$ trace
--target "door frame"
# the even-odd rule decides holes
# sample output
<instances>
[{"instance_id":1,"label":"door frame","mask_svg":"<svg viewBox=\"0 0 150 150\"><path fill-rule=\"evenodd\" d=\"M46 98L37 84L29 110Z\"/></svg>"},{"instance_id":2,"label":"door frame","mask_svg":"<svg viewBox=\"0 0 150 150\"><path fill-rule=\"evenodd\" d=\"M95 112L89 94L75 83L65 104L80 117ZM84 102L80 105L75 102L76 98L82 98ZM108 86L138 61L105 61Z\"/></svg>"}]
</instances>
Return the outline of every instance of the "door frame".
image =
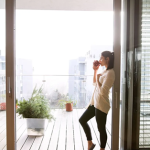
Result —
<instances>
[{"instance_id":1,"label":"door frame","mask_svg":"<svg viewBox=\"0 0 150 150\"><path fill-rule=\"evenodd\" d=\"M121 59L120 61L121 55L121 0L113 0L113 49L115 58L114 61L115 80L112 90L112 123L111 134L112 132L111 139L111 150L118 150L119 148L119 122L120 104L120 73Z\"/></svg>"},{"instance_id":2,"label":"door frame","mask_svg":"<svg viewBox=\"0 0 150 150\"><path fill-rule=\"evenodd\" d=\"M6 20L6 106L7 104L6 111L6 126L7 146L7 150L15 150L16 148L16 117L15 102L16 104L15 97L16 97L15 94L16 94L15 89L15 82L16 84L15 77L16 79L15 70L16 65L15 62L15 23L15 14L16 0L5 0Z\"/></svg>"}]
</instances>

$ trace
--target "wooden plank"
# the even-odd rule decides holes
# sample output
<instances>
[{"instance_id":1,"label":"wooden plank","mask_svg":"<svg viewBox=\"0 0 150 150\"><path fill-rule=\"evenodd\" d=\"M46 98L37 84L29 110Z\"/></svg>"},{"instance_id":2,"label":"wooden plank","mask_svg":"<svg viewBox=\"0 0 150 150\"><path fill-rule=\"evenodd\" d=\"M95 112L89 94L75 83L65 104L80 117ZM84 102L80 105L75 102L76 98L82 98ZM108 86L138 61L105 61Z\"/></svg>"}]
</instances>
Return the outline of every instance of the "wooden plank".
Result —
<instances>
[{"instance_id":1,"label":"wooden plank","mask_svg":"<svg viewBox=\"0 0 150 150\"><path fill-rule=\"evenodd\" d=\"M40 150L42 150L46 149L44 150L48 149L49 143L51 136L54 126L54 121L50 121L52 122L48 123L48 125L45 135L44 135L42 143L40 147Z\"/></svg>"},{"instance_id":2,"label":"wooden plank","mask_svg":"<svg viewBox=\"0 0 150 150\"><path fill-rule=\"evenodd\" d=\"M91 119L91 124L96 136L97 139L99 144L100 144L100 135L99 135L99 131L98 132L97 123L95 117ZM108 150L110 150L109 144L108 144L108 138L110 138L109 134L108 134L108 132L107 132L107 143L106 143L106 150L108 149ZM108 131L106 130L106 131ZM100 147L100 146L99 147ZM99 148L98 148L99 149Z\"/></svg>"},{"instance_id":3,"label":"wooden plank","mask_svg":"<svg viewBox=\"0 0 150 150\"><path fill-rule=\"evenodd\" d=\"M74 132L74 136L75 142L74 140L75 144L75 150L82 150L83 148L82 142L81 139L82 141L79 127L79 121L77 120L79 120L77 116L77 111L75 108L73 111L73 122Z\"/></svg>"},{"instance_id":4,"label":"wooden plank","mask_svg":"<svg viewBox=\"0 0 150 150\"><path fill-rule=\"evenodd\" d=\"M92 137L93 140L92 141L94 144L96 144L95 149L101 149L99 148L99 141L98 140L94 130L93 130L93 127L91 123L91 120L96 118L95 117L92 118L88 123L89 126L90 126ZM84 113L85 109L80 110L81 115ZM87 145L87 139L86 139L86 143L85 143ZM85 132L83 131L83 132ZM85 135L85 133L84 134ZM83 129L82 129L83 130ZM87 148L86 148L87 149Z\"/></svg>"},{"instance_id":5,"label":"wooden plank","mask_svg":"<svg viewBox=\"0 0 150 150\"><path fill-rule=\"evenodd\" d=\"M17 142L18 141L23 133L24 132L26 131L26 124L23 124L19 129L16 134L17 134L16 137Z\"/></svg>"},{"instance_id":6,"label":"wooden plank","mask_svg":"<svg viewBox=\"0 0 150 150\"><path fill-rule=\"evenodd\" d=\"M22 134L17 142L17 150L20 150L23 146L25 142L26 141L28 136L27 135L27 131L26 130L22 132L24 133Z\"/></svg>"},{"instance_id":7,"label":"wooden plank","mask_svg":"<svg viewBox=\"0 0 150 150\"><path fill-rule=\"evenodd\" d=\"M31 148L33 141L34 143L35 137L35 136L28 136L28 137L23 146L21 150L30 150L30 146Z\"/></svg>"},{"instance_id":8,"label":"wooden plank","mask_svg":"<svg viewBox=\"0 0 150 150\"><path fill-rule=\"evenodd\" d=\"M30 149L31 150L38 150L40 146L43 139L43 136L38 136L40 137L35 137L35 139Z\"/></svg>"},{"instance_id":9,"label":"wooden plank","mask_svg":"<svg viewBox=\"0 0 150 150\"><path fill-rule=\"evenodd\" d=\"M5 124L6 126L6 111L2 111L0 114L0 127Z\"/></svg>"},{"instance_id":10,"label":"wooden plank","mask_svg":"<svg viewBox=\"0 0 150 150\"><path fill-rule=\"evenodd\" d=\"M35 137L35 139L30 149L30 150L34 150L39 149L40 146L43 139L44 135L43 136L39 136ZM47 130L48 125L47 123L46 128ZM45 134L45 133L44 132L44 134Z\"/></svg>"},{"instance_id":11,"label":"wooden plank","mask_svg":"<svg viewBox=\"0 0 150 150\"><path fill-rule=\"evenodd\" d=\"M112 113L112 109L110 109L110 111L108 113L107 118L107 122L111 125Z\"/></svg>"},{"instance_id":12,"label":"wooden plank","mask_svg":"<svg viewBox=\"0 0 150 150\"><path fill-rule=\"evenodd\" d=\"M108 137L107 142L111 150L111 137L110 128L111 128L110 124L107 123L106 125L107 137Z\"/></svg>"},{"instance_id":13,"label":"wooden plank","mask_svg":"<svg viewBox=\"0 0 150 150\"><path fill-rule=\"evenodd\" d=\"M110 149L111 149L111 116L112 118L111 113L111 108L109 112L108 111L107 120L106 127L108 139L107 138L107 143Z\"/></svg>"},{"instance_id":14,"label":"wooden plank","mask_svg":"<svg viewBox=\"0 0 150 150\"><path fill-rule=\"evenodd\" d=\"M51 139L49 144L49 148L47 149L52 150L56 150L57 149L57 145L59 134L60 129L61 117L61 111L59 110L58 109L58 113L56 117L56 121L55 121L53 130Z\"/></svg>"},{"instance_id":15,"label":"wooden plank","mask_svg":"<svg viewBox=\"0 0 150 150\"><path fill-rule=\"evenodd\" d=\"M24 124L20 129L19 131L18 129L17 136L17 141L18 139L17 144L17 149L21 149L21 148L25 143L26 140L28 136L27 135L26 128L26 124L25 119L19 119L22 121L24 120L23 124L24 122ZM30 138L29 140L29 137L27 142L32 143L32 139ZM26 148L26 144L24 147ZM6 149L6 148L5 147L5 149Z\"/></svg>"},{"instance_id":16,"label":"wooden plank","mask_svg":"<svg viewBox=\"0 0 150 150\"><path fill-rule=\"evenodd\" d=\"M1 149L5 148L6 144L6 125L5 128L3 132L1 133L3 133L1 137L2 138L4 139L1 139L0 144L0 149ZM20 123L19 121L16 128L16 132L18 130L23 123L21 120Z\"/></svg>"},{"instance_id":17,"label":"wooden plank","mask_svg":"<svg viewBox=\"0 0 150 150\"><path fill-rule=\"evenodd\" d=\"M2 124L4 125L0 126L0 133L4 131L6 128L6 124Z\"/></svg>"},{"instance_id":18,"label":"wooden plank","mask_svg":"<svg viewBox=\"0 0 150 150\"><path fill-rule=\"evenodd\" d=\"M88 148L87 139L83 129L81 125L79 124L81 134L83 146L84 150L87 150ZM84 108L84 110L80 109L77 110L78 117L79 119L85 110Z\"/></svg>"},{"instance_id":19,"label":"wooden plank","mask_svg":"<svg viewBox=\"0 0 150 150\"><path fill-rule=\"evenodd\" d=\"M58 149L56 150L65 150L66 149L65 145L66 147L66 118L68 114L69 113L71 112L67 112L65 111L67 110L63 109L61 111L61 119L62 117L61 123L59 137L58 145Z\"/></svg>"},{"instance_id":20,"label":"wooden plank","mask_svg":"<svg viewBox=\"0 0 150 150\"><path fill-rule=\"evenodd\" d=\"M73 121L72 123L73 119L72 116L73 118L73 112L69 112L67 115L67 139L66 146L66 150L74 150L74 143L73 130Z\"/></svg>"},{"instance_id":21,"label":"wooden plank","mask_svg":"<svg viewBox=\"0 0 150 150\"><path fill-rule=\"evenodd\" d=\"M40 148L42 150L49 148L48 147L49 142L51 135L52 130L53 128L54 120L51 120L51 122L47 122L46 129L44 135L45 136L36 137L30 150L38 150ZM52 115L55 116L56 111L51 111Z\"/></svg>"},{"instance_id":22,"label":"wooden plank","mask_svg":"<svg viewBox=\"0 0 150 150\"><path fill-rule=\"evenodd\" d=\"M6 111L0 111L0 118L2 116L6 116Z\"/></svg>"},{"instance_id":23,"label":"wooden plank","mask_svg":"<svg viewBox=\"0 0 150 150\"><path fill-rule=\"evenodd\" d=\"M66 144L66 150L87 150L87 142L85 134L83 130L78 121L85 109L79 110L81 109L76 110L75 108L72 112L65 112L65 110L62 114L62 110L55 109L57 110L55 112L56 120L49 123L46 130L45 135L42 137L28 137L26 131L26 126L25 119L18 119L17 122L18 129L17 132L17 150L22 150L20 149L29 150L44 150L48 149L53 150L57 149L60 150L64 150L65 146L65 142ZM93 136L93 143L95 143L98 147L94 148L99 150L99 133L97 129L96 119L92 118L96 121L89 121L89 123L91 127L91 131ZM3 148L3 145L5 145L5 136L4 136L1 141ZM110 126L110 121L108 121L107 128L109 128L110 130L111 124ZM110 150L110 149L107 142L106 149L106 150ZM108 140L112 138L111 137L109 133L108 134ZM111 114L109 114L110 116L106 119L110 119ZM19 121L22 122L19 126ZM6 145L3 150L6 150ZM3 123L2 127L5 128ZM0 128L0 130L4 130L2 129Z\"/></svg>"},{"instance_id":24,"label":"wooden plank","mask_svg":"<svg viewBox=\"0 0 150 150\"><path fill-rule=\"evenodd\" d=\"M6 145L6 136L0 143L0 150L2 150Z\"/></svg>"},{"instance_id":25,"label":"wooden plank","mask_svg":"<svg viewBox=\"0 0 150 150\"><path fill-rule=\"evenodd\" d=\"M19 127L17 124L18 128L16 134L17 134L16 138L16 142L18 140L21 135L24 130L25 132L26 127L26 123L25 125L23 120L20 120L20 121L22 124L21 123ZM5 142L5 146L3 150L6 150L7 148L7 146Z\"/></svg>"},{"instance_id":26,"label":"wooden plank","mask_svg":"<svg viewBox=\"0 0 150 150\"><path fill-rule=\"evenodd\" d=\"M28 146L31 147L33 142L34 142L35 137L31 138L33 137L30 138L30 136L28 139L27 130L24 130L23 133L19 139L17 143L17 149L20 150L21 148L25 148L23 149L27 148ZM26 144L28 144L29 142L29 145ZM26 142L27 139L27 143ZM28 149L26 149L26 150L27 150Z\"/></svg>"},{"instance_id":27,"label":"wooden plank","mask_svg":"<svg viewBox=\"0 0 150 150\"><path fill-rule=\"evenodd\" d=\"M100 149L100 135L98 129L97 129L97 124L95 118L94 118L91 120L91 124L96 136L96 137L98 141L99 149ZM106 150L110 150L109 145L108 145L108 141L107 140L106 147L105 148ZM93 123L96 124L96 125L93 125ZM94 121L95 120L95 121ZM107 134L108 135L108 134ZM107 137L108 137L108 136ZM108 140L108 139L107 139Z\"/></svg>"},{"instance_id":28,"label":"wooden plank","mask_svg":"<svg viewBox=\"0 0 150 150\"><path fill-rule=\"evenodd\" d=\"M6 134L6 129L2 131L0 135L0 142L5 138Z\"/></svg>"},{"instance_id":29,"label":"wooden plank","mask_svg":"<svg viewBox=\"0 0 150 150\"><path fill-rule=\"evenodd\" d=\"M1 125L6 124L6 117L4 115L3 117L0 121L0 126L3 126Z\"/></svg>"}]
</instances>

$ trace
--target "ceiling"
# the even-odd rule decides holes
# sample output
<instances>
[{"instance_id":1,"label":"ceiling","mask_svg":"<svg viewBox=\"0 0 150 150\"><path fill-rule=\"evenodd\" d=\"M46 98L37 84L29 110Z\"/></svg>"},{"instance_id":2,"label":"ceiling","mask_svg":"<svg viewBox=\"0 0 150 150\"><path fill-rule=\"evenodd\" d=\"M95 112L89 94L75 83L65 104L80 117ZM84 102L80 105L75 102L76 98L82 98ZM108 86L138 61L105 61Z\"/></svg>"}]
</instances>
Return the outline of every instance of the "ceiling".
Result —
<instances>
[{"instance_id":1,"label":"ceiling","mask_svg":"<svg viewBox=\"0 0 150 150\"><path fill-rule=\"evenodd\" d=\"M113 9L113 0L16 0L16 8L19 9L23 9L40 10L71 10L88 11L112 11ZM0 9L4 9L6 0L0 0Z\"/></svg>"}]
</instances>

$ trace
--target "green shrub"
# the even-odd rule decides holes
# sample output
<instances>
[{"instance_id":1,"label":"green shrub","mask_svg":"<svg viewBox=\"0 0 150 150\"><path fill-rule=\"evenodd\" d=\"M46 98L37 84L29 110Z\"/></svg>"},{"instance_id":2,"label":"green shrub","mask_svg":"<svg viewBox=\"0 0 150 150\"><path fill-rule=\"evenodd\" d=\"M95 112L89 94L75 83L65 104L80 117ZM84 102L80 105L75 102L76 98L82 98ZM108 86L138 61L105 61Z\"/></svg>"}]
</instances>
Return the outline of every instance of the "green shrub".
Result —
<instances>
[{"instance_id":1,"label":"green shrub","mask_svg":"<svg viewBox=\"0 0 150 150\"><path fill-rule=\"evenodd\" d=\"M42 86L38 89L36 85L31 96L32 97L28 99L30 100L26 100L24 99L23 101L19 101L18 104L18 109L16 111L20 116L21 114L23 118L43 118L50 119L48 120L54 119L51 113L49 112L51 112L50 105L49 101L47 100L43 92L43 90Z\"/></svg>"}]
</instances>

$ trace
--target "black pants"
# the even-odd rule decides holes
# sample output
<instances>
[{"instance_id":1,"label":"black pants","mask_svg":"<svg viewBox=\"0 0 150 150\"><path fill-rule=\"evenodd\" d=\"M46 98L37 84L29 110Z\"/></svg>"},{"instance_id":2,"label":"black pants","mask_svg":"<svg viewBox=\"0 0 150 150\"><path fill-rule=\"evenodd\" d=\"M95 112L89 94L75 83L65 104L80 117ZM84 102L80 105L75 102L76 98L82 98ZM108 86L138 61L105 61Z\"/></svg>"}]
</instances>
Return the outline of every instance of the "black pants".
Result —
<instances>
[{"instance_id":1,"label":"black pants","mask_svg":"<svg viewBox=\"0 0 150 150\"><path fill-rule=\"evenodd\" d=\"M97 109L93 106L89 106L80 118L79 121L83 128L86 135L88 141L91 141L92 139L91 131L89 126L87 122L92 118L93 118L95 115L96 119L98 130L100 133L100 141L101 145L100 143L101 148L105 148L107 139L106 127L105 126L106 124L107 114L103 112L98 109Z\"/></svg>"}]
</instances>

